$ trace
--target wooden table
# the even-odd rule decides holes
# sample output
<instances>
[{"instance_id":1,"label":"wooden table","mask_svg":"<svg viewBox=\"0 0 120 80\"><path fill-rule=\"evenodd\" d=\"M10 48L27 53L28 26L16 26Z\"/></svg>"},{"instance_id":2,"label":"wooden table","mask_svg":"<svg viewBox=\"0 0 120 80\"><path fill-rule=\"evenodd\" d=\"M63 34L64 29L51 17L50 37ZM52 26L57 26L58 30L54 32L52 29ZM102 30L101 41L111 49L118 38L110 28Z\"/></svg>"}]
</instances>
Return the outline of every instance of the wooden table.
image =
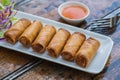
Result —
<instances>
[{"instance_id":1,"label":"wooden table","mask_svg":"<svg viewBox=\"0 0 120 80\"><path fill-rule=\"evenodd\" d=\"M102 72L98 74L91 74L84 72L80 71L70 68L44 60L43 63L27 72L28 73L25 73L16 79L17 80L99 80L120 80L120 41L120 35L119 37L120 31L120 26L119 24L116 30L113 34L109 35L112 39L114 41L114 45L109 58ZM57 9L60 4L67 1L71 1L69 0L23 0L18 0L19 3L16 4L15 9L29 13L47 18L68 24L66 22L62 20L58 14ZM34 59L35 58L21 53L10 50L0 47L0 77L4 76L4 75L9 73L17 69L26 63ZM118 0L76 0L74 1L79 1L85 3L90 8L91 12L90 16L86 19L87 23L92 20L96 18L99 18L105 15L109 12L115 9L120 6L120 1ZM81 25L76 25L79 26Z\"/></svg>"}]
</instances>

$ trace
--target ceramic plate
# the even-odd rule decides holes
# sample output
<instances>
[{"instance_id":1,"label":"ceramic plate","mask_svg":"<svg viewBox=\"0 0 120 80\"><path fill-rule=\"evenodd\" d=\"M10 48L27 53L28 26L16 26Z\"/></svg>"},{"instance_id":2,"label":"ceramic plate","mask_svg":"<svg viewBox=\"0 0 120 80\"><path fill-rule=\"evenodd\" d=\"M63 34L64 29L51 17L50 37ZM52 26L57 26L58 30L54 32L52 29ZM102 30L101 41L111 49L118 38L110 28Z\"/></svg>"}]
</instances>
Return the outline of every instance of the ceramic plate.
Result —
<instances>
[{"instance_id":1,"label":"ceramic plate","mask_svg":"<svg viewBox=\"0 0 120 80\"><path fill-rule=\"evenodd\" d=\"M80 67L73 62L70 62L62 59L62 57L60 56L57 58L50 57L47 52L45 52L42 54L35 52L33 52L31 48L26 48L23 46L18 42L14 45L12 45L6 42L5 40L1 41L0 42L0 46L3 47L17 51L22 52L22 53L37 57L43 59L53 62L67 66L75 69L87 72L96 74L100 72L101 72L105 65L107 61L110 54L111 50L113 46L113 40L112 42L111 38L108 37L103 35L92 32L79 28L65 24L61 23L51 20L37 16L30 14L22 12L20 12L18 11L16 15L16 16L18 19L21 18L26 18L32 20L40 20L44 25L46 24L50 24L55 26L57 28L55 29L63 28L71 32L71 33L76 32L80 32L86 35L87 39L89 37L93 37L99 40L101 45L98 51L97 52L96 56L95 56L90 65L86 68L84 68Z\"/></svg>"}]
</instances>

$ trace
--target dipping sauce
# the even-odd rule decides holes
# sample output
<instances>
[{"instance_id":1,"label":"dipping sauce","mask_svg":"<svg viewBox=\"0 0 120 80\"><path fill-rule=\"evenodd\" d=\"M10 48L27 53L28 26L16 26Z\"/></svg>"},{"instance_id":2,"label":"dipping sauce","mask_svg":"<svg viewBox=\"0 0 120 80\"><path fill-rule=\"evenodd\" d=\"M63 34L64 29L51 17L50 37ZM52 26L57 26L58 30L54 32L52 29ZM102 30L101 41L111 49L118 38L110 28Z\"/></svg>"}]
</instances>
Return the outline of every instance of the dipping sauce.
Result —
<instances>
[{"instance_id":1,"label":"dipping sauce","mask_svg":"<svg viewBox=\"0 0 120 80\"><path fill-rule=\"evenodd\" d=\"M62 14L63 16L68 18L71 19L79 19L85 17L87 15L87 11L84 7L78 6L72 5L74 6L70 6L63 9Z\"/></svg>"}]
</instances>

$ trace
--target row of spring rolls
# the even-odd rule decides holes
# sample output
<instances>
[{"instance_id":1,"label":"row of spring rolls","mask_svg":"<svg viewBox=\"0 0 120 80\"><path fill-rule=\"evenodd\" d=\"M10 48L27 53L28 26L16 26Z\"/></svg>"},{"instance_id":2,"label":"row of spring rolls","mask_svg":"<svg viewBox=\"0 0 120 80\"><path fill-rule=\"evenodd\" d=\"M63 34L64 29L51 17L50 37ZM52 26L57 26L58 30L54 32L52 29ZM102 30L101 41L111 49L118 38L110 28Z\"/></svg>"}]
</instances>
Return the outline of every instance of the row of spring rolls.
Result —
<instances>
[{"instance_id":1,"label":"row of spring rolls","mask_svg":"<svg viewBox=\"0 0 120 80\"><path fill-rule=\"evenodd\" d=\"M58 31L56 31L56 28L54 26L50 25L46 25L43 27L42 23L39 21L35 20L32 22L27 19L23 18L19 20L11 27L11 28L6 31L4 35L6 40L7 41L12 44L14 44L18 41L20 41L25 47L29 47L32 46L33 51L37 52L42 53L46 50L47 50L49 55L57 58L60 54L64 60L72 61L74 60L79 66L83 67L87 67L90 63L94 57L100 45L100 42L97 40L91 37L86 40L86 36L83 34L79 32L75 32L72 34L70 34L70 32L62 28L58 29Z\"/></svg>"}]
</instances>

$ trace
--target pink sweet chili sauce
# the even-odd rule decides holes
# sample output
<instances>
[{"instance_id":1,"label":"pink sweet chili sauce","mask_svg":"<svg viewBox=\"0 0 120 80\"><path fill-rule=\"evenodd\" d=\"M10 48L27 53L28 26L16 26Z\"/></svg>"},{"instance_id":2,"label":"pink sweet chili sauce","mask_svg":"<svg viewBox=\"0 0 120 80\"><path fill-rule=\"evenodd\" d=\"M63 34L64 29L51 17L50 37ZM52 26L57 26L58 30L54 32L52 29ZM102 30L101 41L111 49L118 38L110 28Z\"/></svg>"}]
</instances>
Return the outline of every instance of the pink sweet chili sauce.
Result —
<instances>
[{"instance_id":1,"label":"pink sweet chili sauce","mask_svg":"<svg viewBox=\"0 0 120 80\"><path fill-rule=\"evenodd\" d=\"M67 7L63 9L62 14L63 16L68 18L71 19L79 19L85 17L87 15L87 11L84 7L72 5L72 6Z\"/></svg>"}]
</instances>

